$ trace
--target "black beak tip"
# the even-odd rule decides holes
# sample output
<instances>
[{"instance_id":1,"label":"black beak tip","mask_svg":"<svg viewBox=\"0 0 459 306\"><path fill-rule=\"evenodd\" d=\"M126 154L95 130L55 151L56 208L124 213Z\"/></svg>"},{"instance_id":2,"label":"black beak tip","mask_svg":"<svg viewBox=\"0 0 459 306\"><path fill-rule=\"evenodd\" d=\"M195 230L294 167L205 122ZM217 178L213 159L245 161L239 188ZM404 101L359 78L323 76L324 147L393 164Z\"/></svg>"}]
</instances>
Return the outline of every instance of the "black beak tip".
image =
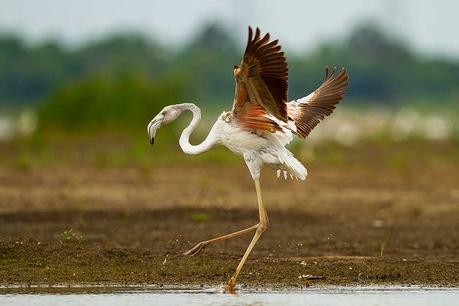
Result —
<instances>
[{"instance_id":1,"label":"black beak tip","mask_svg":"<svg viewBox=\"0 0 459 306\"><path fill-rule=\"evenodd\" d=\"M150 138L150 144L153 145L154 143L154 137Z\"/></svg>"}]
</instances>

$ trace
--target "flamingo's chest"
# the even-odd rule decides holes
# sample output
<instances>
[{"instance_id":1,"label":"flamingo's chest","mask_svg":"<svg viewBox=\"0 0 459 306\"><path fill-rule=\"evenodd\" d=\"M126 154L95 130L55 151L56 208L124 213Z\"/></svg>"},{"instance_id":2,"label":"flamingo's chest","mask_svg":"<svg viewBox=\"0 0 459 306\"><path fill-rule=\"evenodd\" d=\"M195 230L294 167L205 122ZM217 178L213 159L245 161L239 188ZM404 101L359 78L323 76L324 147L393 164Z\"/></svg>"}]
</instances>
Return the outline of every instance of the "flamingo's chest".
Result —
<instances>
[{"instance_id":1,"label":"flamingo's chest","mask_svg":"<svg viewBox=\"0 0 459 306\"><path fill-rule=\"evenodd\" d=\"M218 121L218 133L219 143L223 145L229 149L233 152L237 154L243 154L249 151L259 150L260 149L267 145L266 139L246 129L241 128L229 117L225 116L224 112Z\"/></svg>"}]
</instances>

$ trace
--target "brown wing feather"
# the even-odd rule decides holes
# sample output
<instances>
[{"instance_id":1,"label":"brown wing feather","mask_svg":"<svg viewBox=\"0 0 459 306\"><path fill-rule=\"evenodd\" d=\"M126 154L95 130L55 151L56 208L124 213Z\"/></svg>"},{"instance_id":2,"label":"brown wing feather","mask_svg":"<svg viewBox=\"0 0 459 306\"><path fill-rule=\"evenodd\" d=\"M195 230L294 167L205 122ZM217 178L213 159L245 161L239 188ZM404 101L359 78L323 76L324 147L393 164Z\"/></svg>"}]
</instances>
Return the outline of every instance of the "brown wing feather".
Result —
<instances>
[{"instance_id":1,"label":"brown wing feather","mask_svg":"<svg viewBox=\"0 0 459 306\"><path fill-rule=\"evenodd\" d=\"M324 118L332 113L336 106L343 97L345 93L348 83L348 75L345 69L343 69L336 73L336 66L330 74L327 66L324 81L318 89L305 98L295 101L293 101L287 104L289 116L293 118L297 128L297 132L301 137L306 138L316 125L320 123Z\"/></svg>"},{"instance_id":2,"label":"brown wing feather","mask_svg":"<svg viewBox=\"0 0 459 306\"><path fill-rule=\"evenodd\" d=\"M241 115L241 116L237 118L240 126L244 128L250 129L263 130L271 132L282 131L281 127L273 120L267 117L267 114L264 108L256 104L252 104L245 107L245 111Z\"/></svg>"},{"instance_id":3,"label":"brown wing feather","mask_svg":"<svg viewBox=\"0 0 459 306\"><path fill-rule=\"evenodd\" d=\"M248 105L255 104L261 106L268 113L285 122L288 120L286 101L288 101L288 69L286 60L277 39L270 42L269 33L261 37L259 28L256 28L255 37L250 26L248 40L242 62L240 67L235 66L234 73L236 81L236 89L233 107L233 115L239 121L247 117L244 113Z\"/></svg>"}]
</instances>

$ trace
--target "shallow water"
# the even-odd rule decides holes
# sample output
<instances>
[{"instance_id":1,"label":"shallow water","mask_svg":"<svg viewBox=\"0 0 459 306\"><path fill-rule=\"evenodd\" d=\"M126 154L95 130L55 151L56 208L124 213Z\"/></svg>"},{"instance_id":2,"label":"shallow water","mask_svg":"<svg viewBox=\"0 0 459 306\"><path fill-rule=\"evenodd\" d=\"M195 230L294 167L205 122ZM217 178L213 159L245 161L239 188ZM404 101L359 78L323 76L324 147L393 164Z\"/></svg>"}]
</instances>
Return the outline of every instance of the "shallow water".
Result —
<instances>
[{"instance_id":1,"label":"shallow water","mask_svg":"<svg viewBox=\"0 0 459 306\"><path fill-rule=\"evenodd\" d=\"M195 289L132 289L98 288L56 289L43 291L39 290L9 289L0 291L0 305L67 305L71 306L84 305L108 305L112 306L125 305L256 305L309 305L313 306L328 305L376 305L380 306L411 305L423 306L440 305L445 306L459 305L459 288L430 288L408 287L325 287L312 289L298 290L266 291L249 289L241 290L236 294L223 294L219 288Z\"/></svg>"}]
</instances>

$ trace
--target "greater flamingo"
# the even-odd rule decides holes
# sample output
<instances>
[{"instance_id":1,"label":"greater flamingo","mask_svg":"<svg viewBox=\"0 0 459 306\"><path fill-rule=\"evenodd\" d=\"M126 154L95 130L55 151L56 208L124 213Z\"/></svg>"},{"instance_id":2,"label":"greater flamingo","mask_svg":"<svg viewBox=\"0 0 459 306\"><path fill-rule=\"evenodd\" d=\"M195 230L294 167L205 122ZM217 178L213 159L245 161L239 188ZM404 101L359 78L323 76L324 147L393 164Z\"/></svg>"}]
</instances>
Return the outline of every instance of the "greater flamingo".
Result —
<instances>
[{"instance_id":1,"label":"greater flamingo","mask_svg":"<svg viewBox=\"0 0 459 306\"><path fill-rule=\"evenodd\" d=\"M147 129L151 144L153 144L157 130L163 125L171 122L178 118L183 111L192 111L193 118L188 127L183 130L179 140L180 147L187 154L201 154L216 145L224 145L233 152L243 157L254 181L259 209L259 222L251 227L219 237L200 242L184 254L190 256L196 255L207 245L254 231L254 236L226 288L232 290L244 264L257 241L269 225L267 213L263 203L259 179L263 164L276 169L278 178L282 171L286 179L288 174L293 178L304 180L307 175L307 169L284 147L293 140L293 134L304 139L320 121L332 113L339 101L343 98L348 82L347 70L325 70L325 79L319 88L306 97L288 102L288 69L286 59L277 40L270 41L269 33L262 37L257 27L254 35L251 27L249 26L248 41L240 67L235 64L233 72L236 84L235 95L232 110L220 114L205 140L199 145L191 145L188 138L201 120L201 111L195 104L185 103L167 106L149 123Z\"/></svg>"}]
</instances>

